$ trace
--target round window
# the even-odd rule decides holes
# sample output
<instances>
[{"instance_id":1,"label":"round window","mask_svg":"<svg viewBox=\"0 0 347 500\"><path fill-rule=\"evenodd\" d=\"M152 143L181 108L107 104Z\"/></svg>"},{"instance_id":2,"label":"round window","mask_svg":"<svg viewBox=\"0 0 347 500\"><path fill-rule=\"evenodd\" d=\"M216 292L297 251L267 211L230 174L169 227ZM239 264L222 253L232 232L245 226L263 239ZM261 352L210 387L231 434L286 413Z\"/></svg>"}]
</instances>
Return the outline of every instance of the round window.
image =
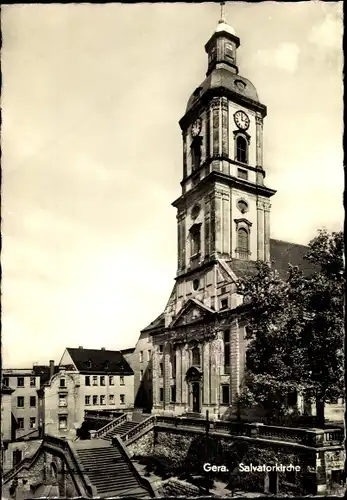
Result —
<instances>
[{"instance_id":1,"label":"round window","mask_svg":"<svg viewBox=\"0 0 347 500\"><path fill-rule=\"evenodd\" d=\"M196 279L194 280L193 281L193 289L196 290L199 288L199 281L200 280Z\"/></svg>"},{"instance_id":2,"label":"round window","mask_svg":"<svg viewBox=\"0 0 347 500\"><path fill-rule=\"evenodd\" d=\"M247 212L248 210L248 205L246 201L242 199L237 202L237 206L241 213L243 214Z\"/></svg>"}]
</instances>

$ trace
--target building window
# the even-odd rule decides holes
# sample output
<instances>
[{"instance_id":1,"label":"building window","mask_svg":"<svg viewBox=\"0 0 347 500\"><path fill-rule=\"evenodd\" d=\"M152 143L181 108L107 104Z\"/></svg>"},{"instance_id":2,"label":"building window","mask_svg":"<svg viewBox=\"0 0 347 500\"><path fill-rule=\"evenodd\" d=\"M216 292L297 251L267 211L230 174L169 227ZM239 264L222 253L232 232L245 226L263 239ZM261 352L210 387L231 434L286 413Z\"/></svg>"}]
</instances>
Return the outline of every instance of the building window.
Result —
<instances>
[{"instance_id":1,"label":"building window","mask_svg":"<svg viewBox=\"0 0 347 500\"><path fill-rule=\"evenodd\" d=\"M224 299L222 299L221 302L221 310L229 308L228 307L228 299L226 298Z\"/></svg>"},{"instance_id":2,"label":"building window","mask_svg":"<svg viewBox=\"0 0 347 500\"><path fill-rule=\"evenodd\" d=\"M176 376L176 354L177 353L173 352L172 359L172 377L175 378Z\"/></svg>"},{"instance_id":3,"label":"building window","mask_svg":"<svg viewBox=\"0 0 347 500\"><path fill-rule=\"evenodd\" d=\"M34 417L30 417L29 425L31 429L36 428L36 418Z\"/></svg>"},{"instance_id":4,"label":"building window","mask_svg":"<svg viewBox=\"0 0 347 500\"><path fill-rule=\"evenodd\" d=\"M226 369L225 371L228 371L230 364L230 330L226 330L225 332L224 330L224 365Z\"/></svg>"},{"instance_id":5,"label":"building window","mask_svg":"<svg viewBox=\"0 0 347 500\"><path fill-rule=\"evenodd\" d=\"M125 396L124 394L120 394L120 404L125 404Z\"/></svg>"},{"instance_id":6,"label":"building window","mask_svg":"<svg viewBox=\"0 0 347 500\"><path fill-rule=\"evenodd\" d=\"M12 455L13 461L13 467L15 467L22 459L22 450L17 450L19 449L15 450L14 450Z\"/></svg>"},{"instance_id":7,"label":"building window","mask_svg":"<svg viewBox=\"0 0 347 500\"><path fill-rule=\"evenodd\" d=\"M139 355L140 353L140 363L144 362L143 361L143 351L140 351Z\"/></svg>"},{"instance_id":8,"label":"building window","mask_svg":"<svg viewBox=\"0 0 347 500\"><path fill-rule=\"evenodd\" d=\"M23 396L19 396L18 398L17 396L17 407L20 408L24 408L24 398Z\"/></svg>"},{"instance_id":9,"label":"building window","mask_svg":"<svg viewBox=\"0 0 347 500\"><path fill-rule=\"evenodd\" d=\"M3 380L3 384L5 387L9 387L9 379L8 377L4 377Z\"/></svg>"},{"instance_id":10,"label":"building window","mask_svg":"<svg viewBox=\"0 0 347 500\"><path fill-rule=\"evenodd\" d=\"M90 386L90 376L85 376L85 384L86 386Z\"/></svg>"},{"instance_id":11,"label":"building window","mask_svg":"<svg viewBox=\"0 0 347 500\"><path fill-rule=\"evenodd\" d=\"M104 405L106 404L105 395L101 395L100 398L100 405Z\"/></svg>"},{"instance_id":12,"label":"building window","mask_svg":"<svg viewBox=\"0 0 347 500\"><path fill-rule=\"evenodd\" d=\"M230 390L228 385L223 385L222 388L222 404L229 404L230 400Z\"/></svg>"},{"instance_id":13,"label":"building window","mask_svg":"<svg viewBox=\"0 0 347 500\"><path fill-rule=\"evenodd\" d=\"M237 232L237 242L238 240L237 249L239 258L243 260L247 260L249 256L249 235L248 231L244 228L239 228Z\"/></svg>"},{"instance_id":14,"label":"building window","mask_svg":"<svg viewBox=\"0 0 347 500\"><path fill-rule=\"evenodd\" d=\"M97 405L98 405L98 397L97 395L93 395L92 402L94 406Z\"/></svg>"},{"instance_id":15,"label":"building window","mask_svg":"<svg viewBox=\"0 0 347 500\"><path fill-rule=\"evenodd\" d=\"M36 378L34 377L30 377L30 387L36 387Z\"/></svg>"},{"instance_id":16,"label":"building window","mask_svg":"<svg viewBox=\"0 0 347 500\"><path fill-rule=\"evenodd\" d=\"M85 405L90 405L90 396L88 395L86 396L85 397Z\"/></svg>"},{"instance_id":17,"label":"building window","mask_svg":"<svg viewBox=\"0 0 347 500\"><path fill-rule=\"evenodd\" d=\"M175 386L171 386L171 402L174 403L176 402L176 386L174 385Z\"/></svg>"},{"instance_id":18,"label":"building window","mask_svg":"<svg viewBox=\"0 0 347 500\"><path fill-rule=\"evenodd\" d=\"M195 365L200 365L201 362L200 357L200 351L199 347L194 347L192 350L192 364Z\"/></svg>"},{"instance_id":19,"label":"building window","mask_svg":"<svg viewBox=\"0 0 347 500\"><path fill-rule=\"evenodd\" d=\"M24 387L24 377L18 377L17 380L17 387Z\"/></svg>"},{"instance_id":20,"label":"building window","mask_svg":"<svg viewBox=\"0 0 347 500\"><path fill-rule=\"evenodd\" d=\"M201 153L202 141L202 137L195 137L191 145L192 171L193 169L193 171L199 168L201 163Z\"/></svg>"},{"instance_id":21,"label":"building window","mask_svg":"<svg viewBox=\"0 0 347 500\"><path fill-rule=\"evenodd\" d=\"M65 416L59 416L58 419L58 426L59 430L66 430L67 428L67 417Z\"/></svg>"},{"instance_id":22,"label":"building window","mask_svg":"<svg viewBox=\"0 0 347 500\"><path fill-rule=\"evenodd\" d=\"M125 385L125 381L124 376L120 376L120 385L123 386Z\"/></svg>"},{"instance_id":23,"label":"building window","mask_svg":"<svg viewBox=\"0 0 347 500\"><path fill-rule=\"evenodd\" d=\"M242 163L248 163L248 143L246 138L241 135L238 135L236 139L236 160Z\"/></svg>"},{"instance_id":24,"label":"building window","mask_svg":"<svg viewBox=\"0 0 347 500\"><path fill-rule=\"evenodd\" d=\"M151 359L151 351L149 348L148 353L148 361L152 360Z\"/></svg>"},{"instance_id":25,"label":"building window","mask_svg":"<svg viewBox=\"0 0 347 500\"><path fill-rule=\"evenodd\" d=\"M159 390L160 394L159 393L160 399L159 397L161 403L162 402L163 402L164 397L162 396L164 396L164 392L163 388L160 388L160 392Z\"/></svg>"},{"instance_id":26,"label":"building window","mask_svg":"<svg viewBox=\"0 0 347 500\"><path fill-rule=\"evenodd\" d=\"M30 396L30 407L36 407L36 397L34 396Z\"/></svg>"},{"instance_id":27,"label":"building window","mask_svg":"<svg viewBox=\"0 0 347 500\"><path fill-rule=\"evenodd\" d=\"M114 396L115 395L111 394L109 396L109 404L113 405L114 404L115 404Z\"/></svg>"},{"instance_id":28,"label":"building window","mask_svg":"<svg viewBox=\"0 0 347 500\"><path fill-rule=\"evenodd\" d=\"M200 224L195 224L191 227L190 231L191 249L191 256L196 256L194 255L200 254L199 253L201 249L201 228Z\"/></svg>"},{"instance_id":29,"label":"building window","mask_svg":"<svg viewBox=\"0 0 347 500\"><path fill-rule=\"evenodd\" d=\"M193 279L193 288L195 291L198 290L200 282L199 279L195 279L194 281Z\"/></svg>"},{"instance_id":30,"label":"building window","mask_svg":"<svg viewBox=\"0 0 347 500\"><path fill-rule=\"evenodd\" d=\"M114 377L113 376L109 376L109 385L114 385Z\"/></svg>"},{"instance_id":31,"label":"building window","mask_svg":"<svg viewBox=\"0 0 347 500\"><path fill-rule=\"evenodd\" d=\"M64 394L59 394L59 407L66 407L67 405L67 396Z\"/></svg>"},{"instance_id":32,"label":"building window","mask_svg":"<svg viewBox=\"0 0 347 500\"><path fill-rule=\"evenodd\" d=\"M66 386L66 382L65 378L61 378L60 381L60 386L61 388L65 388Z\"/></svg>"},{"instance_id":33,"label":"building window","mask_svg":"<svg viewBox=\"0 0 347 500\"><path fill-rule=\"evenodd\" d=\"M17 421L18 427L16 428L20 429L24 429L24 418L18 418Z\"/></svg>"},{"instance_id":34,"label":"building window","mask_svg":"<svg viewBox=\"0 0 347 500\"><path fill-rule=\"evenodd\" d=\"M105 376L101 376L100 379L100 384L101 386L105 386Z\"/></svg>"},{"instance_id":35,"label":"building window","mask_svg":"<svg viewBox=\"0 0 347 500\"><path fill-rule=\"evenodd\" d=\"M98 377L97 376L93 376L93 386L97 386L98 384Z\"/></svg>"},{"instance_id":36,"label":"building window","mask_svg":"<svg viewBox=\"0 0 347 500\"><path fill-rule=\"evenodd\" d=\"M159 352L162 353L163 353L163 344L159 345Z\"/></svg>"},{"instance_id":37,"label":"building window","mask_svg":"<svg viewBox=\"0 0 347 500\"><path fill-rule=\"evenodd\" d=\"M238 167L237 172L237 176L242 179L247 180L248 180L248 172L246 170L240 169Z\"/></svg>"},{"instance_id":38,"label":"building window","mask_svg":"<svg viewBox=\"0 0 347 500\"><path fill-rule=\"evenodd\" d=\"M143 379L143 370L140 370L140 381L144 380Z\"/></svg>"},{"instance_id":39,"label":"building window","mask_svg":"<svg viewBox=\"0 0 347 500\"><path fill-rule=\"evenodd\" d=\"M159 376L162 377L163 375L163 363L160 363L159 366Z\"/></svg>"}]
</instances>

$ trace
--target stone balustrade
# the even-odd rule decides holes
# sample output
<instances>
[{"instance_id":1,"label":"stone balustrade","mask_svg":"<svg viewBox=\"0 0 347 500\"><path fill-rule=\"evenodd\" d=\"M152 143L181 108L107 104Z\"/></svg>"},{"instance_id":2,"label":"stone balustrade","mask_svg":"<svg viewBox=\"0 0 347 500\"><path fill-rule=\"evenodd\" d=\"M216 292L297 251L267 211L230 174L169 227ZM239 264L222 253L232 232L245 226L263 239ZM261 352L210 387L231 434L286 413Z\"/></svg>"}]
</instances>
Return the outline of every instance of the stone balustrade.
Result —
<instances>
[{"instance_id":1,"label":"stone balustrade","mask_svg":"<svg viewBox=\"0 0 347 500\"><path fill-rule=\"evenodd\" d=\"M128 442L141 433L145 430L148 429L148 430L154 427L156 418L154 414L141 422L135 427L122 436L122 440L126 442Z\"/></svg>"},{"instance_id":2,"label":"stone balustrade","mask_svg":"<svg viewBox=\"0 0 347 500\"><path fill-rule=\"evenodd\" d=\"M116 427L120 424L128 420L128 414L124 414L119 417L111 421L103 427L100 429L96 431L90 431L91 440L92 439L97 439L108 432L112 429Z\"/></svg>"}]
</instances>

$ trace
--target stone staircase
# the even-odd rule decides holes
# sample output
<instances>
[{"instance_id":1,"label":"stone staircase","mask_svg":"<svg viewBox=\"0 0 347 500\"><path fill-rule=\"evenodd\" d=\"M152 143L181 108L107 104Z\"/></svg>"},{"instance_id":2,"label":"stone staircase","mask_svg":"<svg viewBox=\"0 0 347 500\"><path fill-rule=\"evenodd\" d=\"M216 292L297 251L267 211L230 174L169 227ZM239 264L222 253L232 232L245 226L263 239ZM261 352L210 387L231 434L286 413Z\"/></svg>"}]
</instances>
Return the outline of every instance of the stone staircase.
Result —
<instances>
[{"instance_id":1,"label":"stone staircase","mask_svg":"<svg viewBox=\"0 0 347 500\"><path fill-rule=\"evenodd\" d=\"M112 438L116 435L120 436L120 437L128 432L138 425L139 422L130 421L126 421L122 423L121 423L116 427L107 432L107 433L101 438L107 441L112 441Z\"/></svg>"},{"instance_id":2,"label":"stone staircase","mask_svg":"<svg viewBox=\"0 0 347 500\"><path fill-rule=\"evenodd\" d=\"M83 468L83 473L87 475L91 483L97 489L97 497L124 496L140 498L153 496L141 483L138 474L131 461L122 451L119 447L113 446L101 439L95 439L88 442L81 442L74 445L79 461Z\"/></svg>"}]
</instances>

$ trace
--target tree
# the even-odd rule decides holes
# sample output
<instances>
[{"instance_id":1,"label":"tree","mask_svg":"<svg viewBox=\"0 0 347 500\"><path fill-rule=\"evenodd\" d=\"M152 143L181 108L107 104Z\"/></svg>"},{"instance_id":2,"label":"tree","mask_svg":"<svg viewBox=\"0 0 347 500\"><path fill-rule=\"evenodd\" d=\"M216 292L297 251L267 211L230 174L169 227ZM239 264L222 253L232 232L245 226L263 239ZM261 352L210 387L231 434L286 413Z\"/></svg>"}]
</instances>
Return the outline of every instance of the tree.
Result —
<instances>
[{"instance_id":1,"label":"tree","mask_svg":"<svg viewBox=\"0 0 347 500\"><path fill-rule=\"evenodd\" d=\"M259 403L272 414L284 414L286 407L286 399L289 393L311 391L317 402L317 416L320 424L324 425L324 402L341 395L343 388L343 366L342 362L344 281L343 268L343 233L330 233L319 231L318 236L310 242L306 258L314 267L312 274L305 277L300 269L289 265L286 280L280 279L278 272L265 262L256 262L256 276L242 278L238 283L237 288L239 293L243 295L248 325L247 373L245 386L240 398L240 405L243 399Z\"/></svg>"},{"instance_id":2,"label":"tree","mask_svg":"<svg viewBox=\"0 0 347 500\"><path fill-rule=\"evenodd\" d=\"M306 257L308 261L315 265L317 270L306 281L305 307L308 312L305 331L305 358L306 364L305 369L309 376L312 388L312 392L316 400L316 404L318 425L324 425L324 407L326 402L342 396L344 388L343 347L344 317L345 280L344 271L344 244L342 232L334 232L330 234L325 230L321 230L316 238L311 241Z\"/></svg>"}]
</instances>

